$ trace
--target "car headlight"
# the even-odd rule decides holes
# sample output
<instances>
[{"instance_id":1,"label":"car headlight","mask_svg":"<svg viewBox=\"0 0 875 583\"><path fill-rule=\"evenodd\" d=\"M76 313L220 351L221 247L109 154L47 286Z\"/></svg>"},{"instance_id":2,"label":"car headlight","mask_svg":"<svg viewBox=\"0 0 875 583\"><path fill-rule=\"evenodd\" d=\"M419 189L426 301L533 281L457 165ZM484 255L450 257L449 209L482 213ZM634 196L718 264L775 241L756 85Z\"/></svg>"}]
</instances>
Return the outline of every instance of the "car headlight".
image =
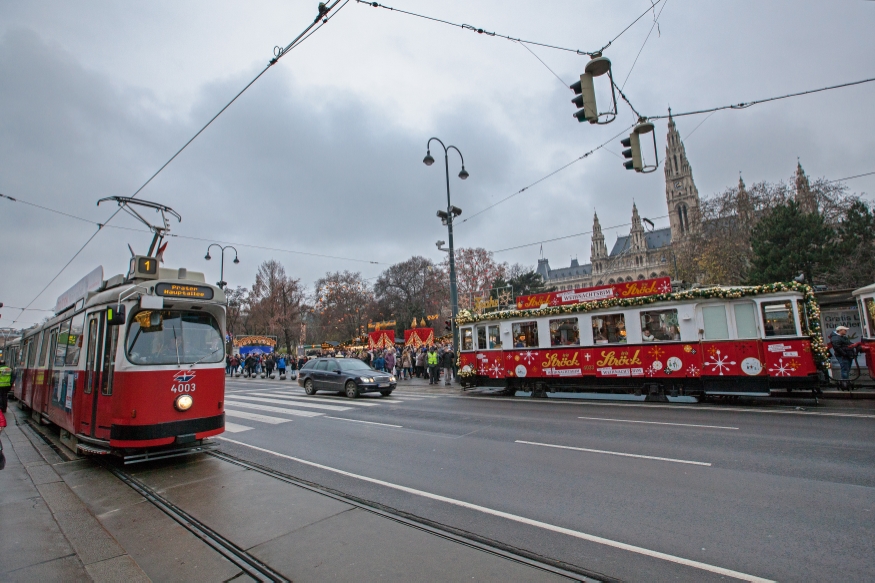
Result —
<instances>
[{"instance_id":1,"label":"car headlight","mask_svg":"<svg viewBox=\"0 0 875 583\"><path fill-rule=\"evenodd\" d=\"M360 377L360 379L362 382L369 383L373 383L374 381L374 379L373 378L365 377Z\"/></svg>"},{"instance_id":2,"label":"car headlight","mask_svg":"<svg viewBox=\"0 0 875 583\"><path fill-rule=\"evenodd\" d=\"M393 383L396 382L396 378L394 376L390 376L389 378L389 382Z\"/></svg>"}]
</instances>

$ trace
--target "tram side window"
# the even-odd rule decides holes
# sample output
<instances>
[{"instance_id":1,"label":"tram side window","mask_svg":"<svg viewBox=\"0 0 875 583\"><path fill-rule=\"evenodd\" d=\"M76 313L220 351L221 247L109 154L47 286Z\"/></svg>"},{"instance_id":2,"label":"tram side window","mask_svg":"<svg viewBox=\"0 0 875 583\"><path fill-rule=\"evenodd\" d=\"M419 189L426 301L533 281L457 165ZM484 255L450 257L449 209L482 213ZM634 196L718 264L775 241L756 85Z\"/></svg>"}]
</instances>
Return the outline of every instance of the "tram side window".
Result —
<instances>
[{"instance_id":1,"label":"tram side window","mask_svg":"<svg viewBox=\"0 0 875 583\"><path fill-rule=\"evenodd\" d=\"M567 318L565 319L554 319L549 322L551 341L551 346L579 346L580 342L580 333L577 318Z\"/></svg>"},{"instance_id":2,"label":"tram side window","mask_svg":"<svg viewBox=\"0 0 875 583\"><path fill-rule=\"evenodd\" d=\"M709 340L724 340L729 339L729 331L725 305L716 305L714 306L703 306L702 308L704 339Z\"/></svg>"},{"instance_id":3,"label":"tram side window","mask_svg":"<svg viewBox=\"0 0 875 583\"><path fill-rule=\"evenodd\" d=\"M111 332L106 334L104 346L104 365L101 383L101 394L107 396L112 395L113 391L114 377L114 365L118 344L119 326L111 326Z\"/></svg>"},{"instance_id":4,"label":"tram side window","mask_svg":"<svg viewBox=\"0 0 875 583\"><path fill-rule=\"evenodd\" d=\"M48 351L49 342L51 334L45 331L44 330L43 334L41 346L37 366L43 367L47 365L46 359L46 355Z\"/></svg>"},{"instance_id":5,"label":"tram side window","mask_svg":"<svg viewBox=\"0 0 875 583\"><path fill-rule=\"evenodd\" d=\"M609 314L611 315L595 316L592 319L593 336L595 344L625 344L627 341L627 335L624 314Z\"/></svg>"},{"instance_id":6,"label":"tram side window","mask_svg":"<svg viewBox=\"0 0 875 583\"><path fill-rule=\"evenodd\" d=\"M531 321L529 322L517 322L512 324L512 331L514 348L536 348L539 346L537 321Z\"/></svg>"},{"instance_id":7,"label":"tram side window","mask_svg":"<svg viewBox=\"0 0 875 583\"><path fill-rule=\"evenodd\" d=\"M33 368L36 358L38 343L38 338L35 334L31 339L28 340L27 367L29 369Z\"/></svg>"},{"instance_id":8,"label":"tram side window","mask_svg":"<svg viewBox=\"0 0 875 583\"><path fill-rule=\"evenodd\" d=\"M490 325L488 328L488 337L489 349L498 349L502 348L500 337L500 327L497 325Z\"/></svg>"},{"instance_id":9,"label":"tram side window","mask_svg":"<svg viewBox=\"0 0 875 583\"><path fill-rule=\"evenodd\" d=\"M797 336L793 304L791 300L775 302L763 302L761 305L764 324L765 337L782 336Z\"/></svg>"},{"instance_id":10,"label":"tram side window","mask_svg":"<svg viewBox=\"0 0 875 583\"><path fill-rule=\"evenodd\" d=\"M461 332L462 334L462 351L469 351L473 350L473 332L472 328L462 328Z\"/></svg>"},{"instance_id":11,"label":"tram side window","mask_svg":"<svg viewBox=\"0 0 875 583\"><path fill-rule=\"evenodd\" d=\"M875 336L875 298L865 298L863 304L864 306L864 310L868 324L868 327L870 335Z\"/></svg>"},{"instance_id":12,"label":"tram side window","mask_svg":"<svg viewBox=\"0 0 875 583\"><path fill-rule=\"evenodd\" d=\"M66 352L69 344L70 328L71 321L68 319L61 324L58 330L55 349L54 364L55 368L65 366L66 356Z\"/></svg>"},{"instance_id":13,"label":"tram side window","mask_svg":"<svg viewBox=\"0 0 875 583\"><path fill-rule=\"evenodd\" d=\"M82 343L82 336L84 325L84 312L72 318L68 341L68 345L65 363L68 366L74 366L78 364L79 356Z\"/></svg>"},{"instance_id":14,"label":"tram side window","mask_svg":"<svg viewBox=\"0 0 875 583\"><path fill-rule=\"evenodd\" d=\"M756 318L755 304L751 302L734 304L734 309L737 337L740 339L749 339L758 337Z\"/></svg>"},{"instance_id":15,"label":"tram side window","mask_svg":"<svg viewBox=\"0 0 875 583\"><path fill-rule=\"evenodd\" d=\"M679 330L678 319L678 312L675 308L668 310L650 310L641 312L640 316L641 324L642 338L644 342L678 341L681 339Z\"/></svg>"},{"instance_id":16,"label":"tram side window","mask_svg":"<svg viewBox=\"0 0 875 583\"><path fill-rule=\"evenodd\" d=\"M803 303L800 301L796 301L796 303L800 325L801 330L803 335L810 335L810 330L807 315Z\"/></svg>"},{"instance_id":17,"label":"tram side window","mask_svg":"<svg viewBox=\"0 0 875 583\"><path fill-rule=\"evenodd\" d=\"M487 349L487 333L486 326L479 326L476 328L477 332L477 346L478 350L483 350Z\"/></svg>"}]
</instances>

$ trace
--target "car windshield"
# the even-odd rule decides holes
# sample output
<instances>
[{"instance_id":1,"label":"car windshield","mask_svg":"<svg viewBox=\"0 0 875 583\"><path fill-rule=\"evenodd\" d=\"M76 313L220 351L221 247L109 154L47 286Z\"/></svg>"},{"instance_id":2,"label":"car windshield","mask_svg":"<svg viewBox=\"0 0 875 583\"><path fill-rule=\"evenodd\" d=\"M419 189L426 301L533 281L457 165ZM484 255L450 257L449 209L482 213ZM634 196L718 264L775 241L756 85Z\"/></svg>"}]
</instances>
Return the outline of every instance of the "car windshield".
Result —
<instances>
[{"instance_id":1,"label":"car windshield","mask_svg":"<svg viewBox=\"0 0 875 583\"><path fill-rule=\"evenodd\" d=\"M180 365L201 362L215 363L224 360L224 351L221 333L216 319L210 313L168 310L154 311L144 310L139 312L133 317L128 331L126 352L130 363L145 365Z\"/></svg>"},{"instance_id":2,"label":"car windshield","mask_svg":"<svg viewBox=\"0 0 875 583\"><path fill-rule=\"evenodd\" d=\"M362 361L354 358L350 359L341 359L337 360L340 366L341 370L346 371L361 371L374 370Z\"/></svg>"}]
</instances>

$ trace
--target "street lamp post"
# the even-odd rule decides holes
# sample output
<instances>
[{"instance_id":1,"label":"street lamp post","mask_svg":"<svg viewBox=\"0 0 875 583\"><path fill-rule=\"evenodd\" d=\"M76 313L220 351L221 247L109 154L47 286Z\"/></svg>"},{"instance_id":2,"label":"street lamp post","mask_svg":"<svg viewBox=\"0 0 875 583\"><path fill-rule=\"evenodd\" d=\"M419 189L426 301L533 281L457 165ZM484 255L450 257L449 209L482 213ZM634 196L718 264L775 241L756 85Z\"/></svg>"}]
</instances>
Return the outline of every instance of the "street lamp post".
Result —
<instances>
[{"instance_id":1,"label":"street lamp post","mask_svg":"<svg viewBox=\"0 0 875 583\"><path fill-rule=\"evenodd\" d=\"M206 260L211 260L210 249L214 246L219 247L221 251L220 281L216 283L223 291L227 283L224 279L224 254L226 249L233 249L235 253L235 257L233 261L234 264L239 264L239 260L237 254L237 250L232 246L222 246L218 244L210 244L208 247L205 257Z\"/></svg>"},{"instance_id":2,"label":"street lamp post","mask_svg":"<svg viewBox=\"0 0 875 583\"><path fill-rule=\"evenodd\" d=\"M451 308L452 313L451 326L454 350L458 352L460 348L456 319L458 312L458 306L457 283L455 269L453 233L453 223L454 217L459 216L462 211L451 204L448 162L448 153L451 148L459 154L462 165L459 178L463 180L467 179L469 175L465 169L463 156L459 149L452 145L446 147L440 139L433 137L427 142L427 153L423 161L429 167L435 162L430 153L430 144L434 141L438 142L445 151L445 166L447 197L447 211L438 211L438 215L447 226L448 230L450 282Z\"/></svg>"}]
</instances>

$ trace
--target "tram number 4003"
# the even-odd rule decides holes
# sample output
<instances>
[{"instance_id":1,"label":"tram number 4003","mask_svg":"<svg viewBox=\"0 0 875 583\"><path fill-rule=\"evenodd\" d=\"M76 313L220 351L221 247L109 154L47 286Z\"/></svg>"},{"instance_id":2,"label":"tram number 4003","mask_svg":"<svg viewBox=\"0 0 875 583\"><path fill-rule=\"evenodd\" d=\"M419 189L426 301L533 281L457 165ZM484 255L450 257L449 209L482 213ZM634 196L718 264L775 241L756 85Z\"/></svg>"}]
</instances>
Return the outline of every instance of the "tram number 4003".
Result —
<instances>
[{"instance_id":1,"label":"tram number 4003","mask_svg":"<svg viewBox=\"0 0 875 583\"><path fill-rule=\"evenodd\" d=\"M196 387L195 383L180 383L171 386L171 392L176 393L182 393L195 392Z\"/></svg>"}]
</instances>

